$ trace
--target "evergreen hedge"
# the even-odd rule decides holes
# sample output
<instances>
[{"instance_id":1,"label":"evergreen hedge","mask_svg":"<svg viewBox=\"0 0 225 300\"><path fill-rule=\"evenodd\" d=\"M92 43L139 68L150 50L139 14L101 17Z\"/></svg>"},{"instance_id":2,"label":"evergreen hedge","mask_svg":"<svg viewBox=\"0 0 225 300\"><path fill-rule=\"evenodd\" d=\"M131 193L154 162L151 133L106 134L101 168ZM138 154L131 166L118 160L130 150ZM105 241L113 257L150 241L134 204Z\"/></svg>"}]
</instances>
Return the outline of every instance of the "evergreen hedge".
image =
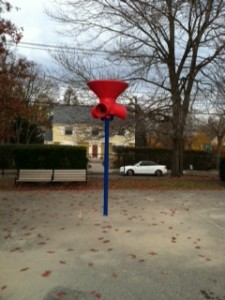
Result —
<instances>
[{"instance_id":1,"label":"evergreen hedge","mask_svg":"<svg viewBox=\"0 0 225 300\"><path fill-rule=\"evenodd\" d=\"M4 170L5 169L13 169L15 168L14 157L13 152L14 150L17 146L14 144L8 144L4 145L0 145L0 169Z\"/></svg>"},{"instance_id":2,"label":"evergreen hedge","mask_svg":"<svg viewBox=\"0 0 225 300\"><path fill-rule=\"evenodd\" d=\"M223 157L222 159L221 157L219 168L219 174L221 181L225 182L225 157Z\"/></svg>"},{"instance_id":3,"label":"evergreen hedge","mask_svg":"<svg viewBox=\"0 0 225 300\"><path fill-rule=\"evenodd\" d=\"M10 168L25 169L86 169L87 161L86 148L82 147L69 146L57 145L40 145L34 144L32 145L8 145L0 146L0 153L2 157L2 169Z\"/></svg>"},{"instance_id":4,"label":"evergreen hedge","mask_svg":"<svg viewBox=\"0 0 225 300\"><path fill-rule=\"evenodd\" d=\"M166 165L168 169L171 169L172 159L172 150L170 149L139 147L134 148L132 147L125 147L119 146L113 148L116 158L114 161L114 167L118 168L119 167L125 165L134 164L142 160L149 160L154 161L160 164ZM185 150L184 153L184 169L188 169L192 166L194 170L207 170L215 168L215 163L212 154L205 151L201 151Z\"/></svg>"}]
</instances>

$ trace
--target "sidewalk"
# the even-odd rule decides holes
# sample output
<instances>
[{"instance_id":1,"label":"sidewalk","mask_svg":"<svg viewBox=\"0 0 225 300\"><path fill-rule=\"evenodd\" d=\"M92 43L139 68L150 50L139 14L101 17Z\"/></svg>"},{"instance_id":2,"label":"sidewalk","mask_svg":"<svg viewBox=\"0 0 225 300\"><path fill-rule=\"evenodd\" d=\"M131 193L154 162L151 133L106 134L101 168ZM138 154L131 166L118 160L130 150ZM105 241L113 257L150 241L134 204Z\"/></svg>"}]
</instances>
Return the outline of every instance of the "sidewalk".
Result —
<instances>
[{"instance_id":1,"label":"sidewalk","mask_svg":"<svg viewBox=\"0 0 225 300\"><path fill-rule=\"evenodd\" d=\"M224 191L127 191L109 191L109 217L102 217L102 191L32 191L0 192L0 300L7 300L89 300L93 299L112 300L184 300L225 299L224 277L225 273L225 242L224 238L225 228L225 208Z\"/></svg>"}]
</instances>

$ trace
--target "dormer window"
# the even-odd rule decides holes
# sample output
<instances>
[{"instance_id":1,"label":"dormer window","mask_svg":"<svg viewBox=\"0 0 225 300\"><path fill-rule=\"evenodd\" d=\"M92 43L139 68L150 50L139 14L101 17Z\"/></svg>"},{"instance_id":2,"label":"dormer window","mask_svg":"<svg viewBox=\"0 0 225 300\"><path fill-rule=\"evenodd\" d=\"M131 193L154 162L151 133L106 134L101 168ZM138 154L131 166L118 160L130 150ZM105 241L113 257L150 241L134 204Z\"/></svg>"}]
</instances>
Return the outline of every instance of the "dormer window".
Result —
<instances>
[{"instance_id":1,"label":"dormer window","mask_svg":"<svg viewBox=\"0 0 225 300\"><path fill-rule=\"evenodd\" d=\"M99 134L99 128L95 127L93 128L92 129L92 136L98 136Z\"/></svg>"}]
</instances>

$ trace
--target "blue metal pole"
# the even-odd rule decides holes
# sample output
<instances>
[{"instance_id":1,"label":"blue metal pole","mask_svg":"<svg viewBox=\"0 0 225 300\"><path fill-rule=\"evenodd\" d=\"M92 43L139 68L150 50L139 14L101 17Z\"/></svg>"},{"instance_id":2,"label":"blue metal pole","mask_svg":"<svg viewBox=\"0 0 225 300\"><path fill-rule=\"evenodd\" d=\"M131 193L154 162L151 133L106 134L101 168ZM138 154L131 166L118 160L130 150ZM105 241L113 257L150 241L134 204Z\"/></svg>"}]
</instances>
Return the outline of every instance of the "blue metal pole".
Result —
<instances>
[{"instance_id":1,"label":"blue metal pole","mask_svg":"<svg viewBox=\"0 0 225 300\"><path fill-rule=\"evenodd\" d=\"M107 118L103 121L105 121L105 135L104 154L104 199L103 214L104 216L108 216L108 181L109 163L109 129L110 119Z\"/></svg>"}]
</instances>

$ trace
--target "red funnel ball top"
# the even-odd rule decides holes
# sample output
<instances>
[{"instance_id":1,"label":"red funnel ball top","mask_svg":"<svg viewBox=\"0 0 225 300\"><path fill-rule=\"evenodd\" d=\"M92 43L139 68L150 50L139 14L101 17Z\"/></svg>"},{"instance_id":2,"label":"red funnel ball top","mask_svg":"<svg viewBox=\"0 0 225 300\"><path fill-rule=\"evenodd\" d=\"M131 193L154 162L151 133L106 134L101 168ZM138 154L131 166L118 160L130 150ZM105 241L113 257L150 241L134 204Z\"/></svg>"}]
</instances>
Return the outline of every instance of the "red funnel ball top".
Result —
<instances>
[{"instance_id":1,"label":"red funnel ball top","mask_svg":"<svg viewBox=\"0 0 225 300\"><path fill-rule=\"evenodd\" d=\"M87 83L91 90L99 97L100 101L105 98L110 98L114 100L115 101L118 96L128 87L128 84L126 82L115 80L93 80L95 81L90 81Z\"/></svg>"}]
</instances>

